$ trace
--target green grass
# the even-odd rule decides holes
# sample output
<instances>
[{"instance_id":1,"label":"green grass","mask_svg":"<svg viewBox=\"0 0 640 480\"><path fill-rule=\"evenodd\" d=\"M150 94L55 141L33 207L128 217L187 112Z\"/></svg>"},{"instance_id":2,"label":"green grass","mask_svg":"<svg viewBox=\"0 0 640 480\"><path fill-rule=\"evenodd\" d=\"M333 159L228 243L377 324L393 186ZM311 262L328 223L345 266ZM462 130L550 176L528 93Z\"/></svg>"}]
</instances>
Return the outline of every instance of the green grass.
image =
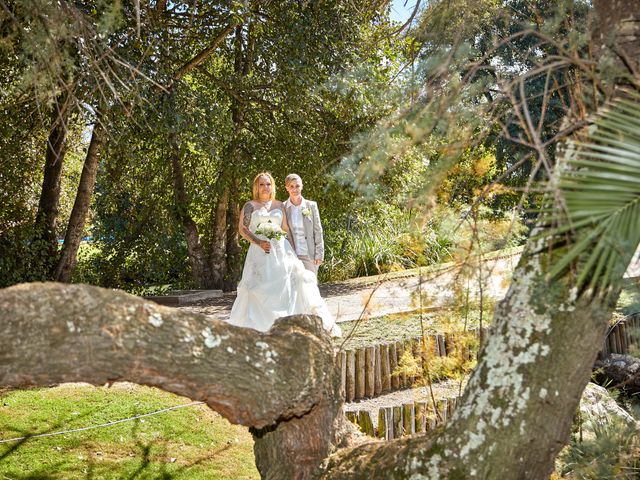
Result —
<instances>
[{"instance_id":1,"label":"green grass","mask_svg":"<svg viewBox=\"0 0 640 480\"><path fill-rule=\"evenodd\" d=\"M459 312L445 310L434 313L422 313L422 326L419 313L413 313L397 314L340 323L343 336L334 340L337 345L345 344L343 348L348 349L364 347L372 344L410 339L421 336L423 326L426 334L442 333L460 329L464 324L464 319ZM468 313L467 325L468 329L476 328L479 320L479 311L473 310ZM483 325L488 325L492 314L485 311Z\"/></svg>"},{"instance_id":2,"label":"green grass","mask_svg":"<svg viewBox=\"0 0 640 480\"><path fill-rule=\"evenodd\" d=\"M258 479L259 475L254 464L253 441L247 429L230 423L204 405L196 405L98 429L61 435L0 444L0 479L200 479ZM84 427L126 418L177 405L191 403L188 399L152 388L129 384L116 384L110 388L94 387L84 384L68 384L53 388L0 392L0 440Z\"/></svg>"}]
</instances>

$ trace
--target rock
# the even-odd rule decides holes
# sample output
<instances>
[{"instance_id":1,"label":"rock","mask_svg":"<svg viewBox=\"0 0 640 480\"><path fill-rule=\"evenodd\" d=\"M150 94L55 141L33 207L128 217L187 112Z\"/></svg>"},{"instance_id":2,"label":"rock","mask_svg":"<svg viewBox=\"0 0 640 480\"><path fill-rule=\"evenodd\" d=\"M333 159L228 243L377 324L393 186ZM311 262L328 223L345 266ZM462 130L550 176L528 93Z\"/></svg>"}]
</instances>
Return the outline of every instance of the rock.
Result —
<instances>
[{"instance_id":1,"label":"rock","mask_svg":"<svg viewBox=\"0 0 640 480\"><path fill-rule=\"evenodd\" d=\"M607 389L593 383L589 383L583 393L580 403L579 410L581 415L583 436L589 436L593 435L594 430L599 426L610 424L624 424L637 427L637 423L633 417L616 402Z\"/></svg>"},{"instance_id":2,"label":"rock","mask_svg":"<svg viewBox=\"0 0 640 480\"><path fill-rule=\"evenodd\" d=\"M607 381L612 382L612 387L618 389L624 390L627 394L631 394L640 392L640 359L628 355L612 354L606 358L597 361L594 367L596 369L597 379L601 384Z\"/></svg>"}]
</instances>

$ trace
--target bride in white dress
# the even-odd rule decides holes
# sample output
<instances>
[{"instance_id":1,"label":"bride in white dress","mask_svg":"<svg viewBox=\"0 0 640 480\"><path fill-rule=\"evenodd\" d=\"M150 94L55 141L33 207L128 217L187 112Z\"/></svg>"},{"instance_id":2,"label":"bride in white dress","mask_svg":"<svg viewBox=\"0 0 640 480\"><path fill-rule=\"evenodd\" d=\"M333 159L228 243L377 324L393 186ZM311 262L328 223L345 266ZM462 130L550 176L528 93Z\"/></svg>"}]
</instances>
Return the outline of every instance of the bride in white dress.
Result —
<instances>
[{"instance_id":1,"label":"bride in white dress","mask_svg":"<svg viewBox=\"0 0 640 480\"><path fill-rule=\"evenodd\" d=\"M237 297L232 308L229 323L238 326L264 331L269 330L277 318L295 314L315 314L322 318L324 328L334 336L340 336L340 330L319 292L315 275L306 269L295 253L288 239L284 237L269 239L256 231L261 231L265 225L270 223L270 227L279 227L289 236L289 231L283 204L275 199L275 187L273 177L268 173L261 173L253 180L253 200L246 203L241 213L239 228L240 234L251 244L247 254L241 280L237 288Z\"/></svg>"}]
</instances>

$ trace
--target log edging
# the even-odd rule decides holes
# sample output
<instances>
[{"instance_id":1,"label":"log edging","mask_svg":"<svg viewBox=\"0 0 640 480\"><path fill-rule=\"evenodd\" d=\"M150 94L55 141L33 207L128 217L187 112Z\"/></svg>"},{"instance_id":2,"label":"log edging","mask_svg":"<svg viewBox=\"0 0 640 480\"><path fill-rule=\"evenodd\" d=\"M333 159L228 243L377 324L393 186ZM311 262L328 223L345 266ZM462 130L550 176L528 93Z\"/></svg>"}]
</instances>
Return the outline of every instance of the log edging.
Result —
<instances>
[{"instance_id":1,"label":"log edging","mask_svg":"<svg viewBox=\"0 0 640 480\"><path fill-rule=\"evenodd\" d=\"M337 360L341 374L341 389L345 402L351 402L363 399L376 397L382 394L411 387L418 377L396 372L405 351L419 361L422 354L421 344L424 337L420 336L409 339L378 343L364 347L339 351L337 355ZM437 333L425 336L425 340L428 347L428 355L439 357L445 357L453 354L459 335L454 333ZM470 359L475 353L471 349L463 348L463 355ZM475 334L479 339L478 330L469 330Z\"/></svg>"},{"instance_id":2,"label":"log edging","mask_svg":"<svg viewBox=\"0 0 640 480\"><path fill-rule=\"evenodd\" d=\"M381 439L390 440L409 435L426 433L437 428L445 423L451 416L457 403L458 397L446 397L437 401L435 409L431 401L407 403L379 408L377 426L374 427L370 412L366 410L354 410L344 412L347 419L356 425L364 434Z\"/></svg>"},{"instance_id":3,"label":"log edging","mask_svg":"<svg viewBox=\"0 0 640 480\"><path fill-rule=\"evenodd\" d=\"M624 317L611 326L604 341L602 349L599 354L599 358L606 358L612 353L625 355L628 354L631 346L640 343L640 312L635 312Z\"/></svg>"}]
</instances>

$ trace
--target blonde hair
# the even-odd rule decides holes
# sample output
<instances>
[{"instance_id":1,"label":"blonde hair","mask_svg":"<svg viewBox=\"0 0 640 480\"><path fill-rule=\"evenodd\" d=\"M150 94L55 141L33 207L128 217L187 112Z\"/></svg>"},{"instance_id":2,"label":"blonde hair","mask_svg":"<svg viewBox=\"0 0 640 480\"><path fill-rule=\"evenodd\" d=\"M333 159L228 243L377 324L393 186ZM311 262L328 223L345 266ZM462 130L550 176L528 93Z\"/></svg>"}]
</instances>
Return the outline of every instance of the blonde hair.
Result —
<instances>
[{"instance_id":1,"label":"blonde hair","mask_svg":"<svg viewBox=\"0 0 640 480\"><path fill-rule=\"evenodd\" d=\"M294 173L290 173L285 179L285 187L289 185L292 182L299 179L300 183L303 183L301 178L298 174Z\"/></svg>"},{"instance_id":2,"label":"blonde hair","mask_svg":"<svg viewBox=\"0 0 640 480\"><path fill-rule=\"evenodd\" d=\"M260 177L264 177L270 180L272 186L270 200L274 200L276 196L276 188L274 179L272 175L268 172L262 172L257 174L253 181L252 190L253 200L259 201L258 190L258 185Z\"/></svg>"}]
</instances>

